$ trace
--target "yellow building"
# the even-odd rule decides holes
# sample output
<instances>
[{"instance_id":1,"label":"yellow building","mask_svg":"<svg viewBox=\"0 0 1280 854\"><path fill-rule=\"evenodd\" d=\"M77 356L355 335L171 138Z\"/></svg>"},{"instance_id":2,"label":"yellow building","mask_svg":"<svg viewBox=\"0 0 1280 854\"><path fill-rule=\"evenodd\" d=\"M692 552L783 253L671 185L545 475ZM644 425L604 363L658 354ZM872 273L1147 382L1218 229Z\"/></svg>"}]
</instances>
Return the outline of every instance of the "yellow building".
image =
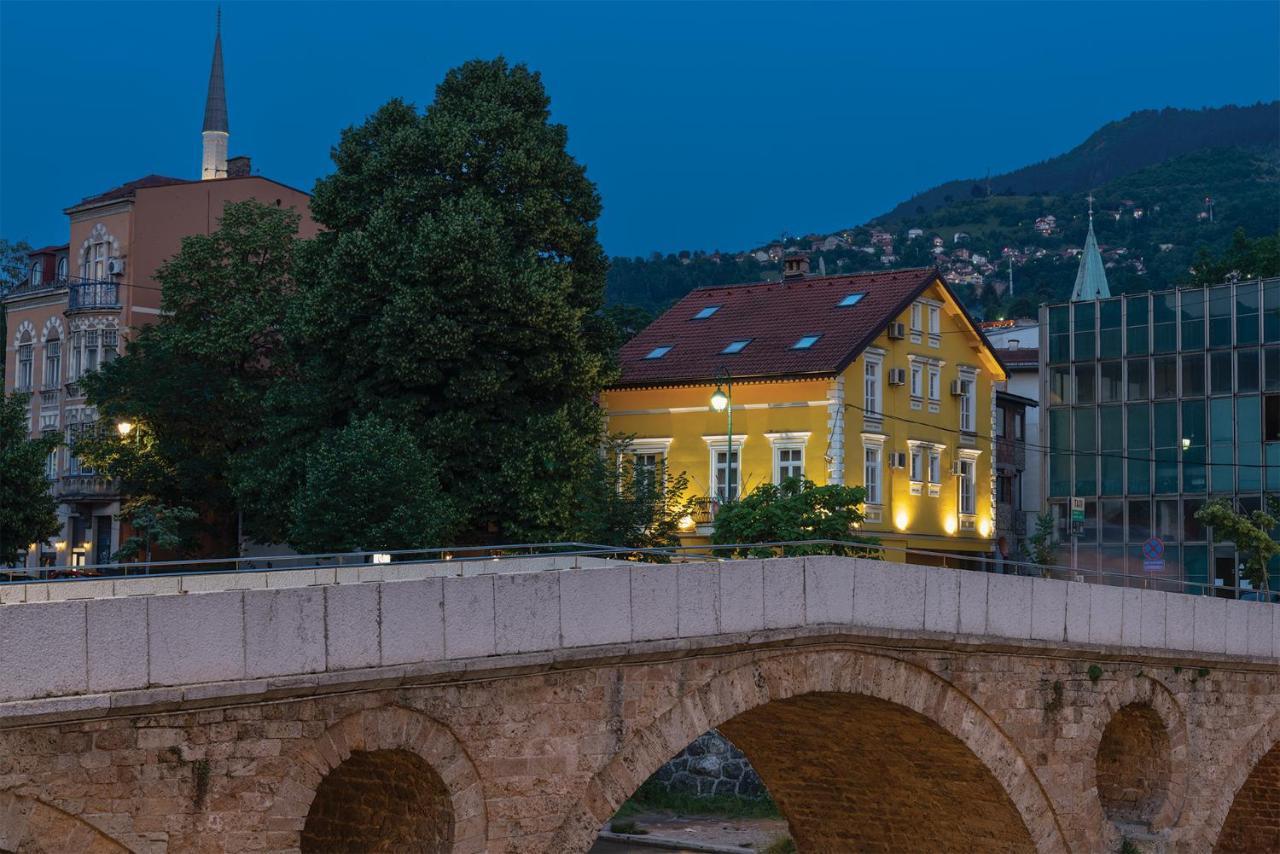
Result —
<instances>
[{"instance_id":1,"label":"yellow building","mask_svg":"<svg viewBox=\"0 0 1280 854\"><path fill-rule=\"evenodd\" d=\"M783 281L698 289L690 293L621 350L621 380L603 394L610 432L632 434L637 467L664 465L671 473L686 472L701 507L684 537L687 545L708 543L718 504L746 494L762 483L801 474L820 485L834 482L867 487L864 532L881 538L891 558L936 564L991 552L994 523L992 438L994 384L1006 380L1004 369L982 333L934 269L909 269L845 276L810 277L803 257L787 259ZM731 407L711 406L717 387L729 393Z\"/></svg>"}]
</instances>

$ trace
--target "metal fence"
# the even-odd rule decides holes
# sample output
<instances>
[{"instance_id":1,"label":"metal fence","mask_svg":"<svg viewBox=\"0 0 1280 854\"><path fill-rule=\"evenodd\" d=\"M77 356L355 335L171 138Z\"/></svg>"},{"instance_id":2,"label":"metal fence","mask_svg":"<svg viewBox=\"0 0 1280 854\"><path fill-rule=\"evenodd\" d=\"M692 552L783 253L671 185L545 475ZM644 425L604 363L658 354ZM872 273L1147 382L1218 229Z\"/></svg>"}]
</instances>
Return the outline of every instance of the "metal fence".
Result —
<instances>
[{"instance_id":1,"label":"metal fence","mask_svg":"<svg viewBox=\"0 0 1280 854\"><path fill-rule=\"evenodd\" d=\"M823 555L845 555L875 558L905 556L905 562L1022 576L1280 603L1280 592L1185 580L1133 575L989 557L981 554L967 554L843 540L820 539L813 540L639 548L571 541L306 554L104 564L74 567L0 568L0 585L50 581L70 583L107 579L179 576L216 573L268 572L363 567L408 563L458 566L455 575L464 575L466 564L535 558L591 558L672 563L718 561L731 559Z\"/></svg>"}]
</instances>

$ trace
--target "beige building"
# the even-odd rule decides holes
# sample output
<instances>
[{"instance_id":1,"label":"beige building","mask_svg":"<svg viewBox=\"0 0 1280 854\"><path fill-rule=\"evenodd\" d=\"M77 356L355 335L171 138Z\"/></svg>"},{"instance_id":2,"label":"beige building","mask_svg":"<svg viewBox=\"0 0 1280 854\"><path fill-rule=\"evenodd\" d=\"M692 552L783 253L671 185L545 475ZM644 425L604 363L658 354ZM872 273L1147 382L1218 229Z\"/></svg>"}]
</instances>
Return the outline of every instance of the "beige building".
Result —
<instances>
[{"instance_id":1,"label":"beige building","mask_svg":"<svg viewBox=\"0 0 1280 854\"><path fill-rule=\"evenodd\" d=\"M28 553L26 565L73 566L107 563L121 542L118 485L81 465L70 447L79 434L96 428L97 414L86 402L79 380L123 352L123 340L161 315L161 291L154 277L161 264L178 251L183 236L212 233L226 203L252 199L302 212L302 237L316 233L308 214L309 194L251 173L249 157L226 158L229 137L220 34L216 38L202 133L201 180L149 175L86 198L65 209L69 221L68 243L31 251L27 279L3 299L7 315L5 392L30 393L32 436L57 432L66 442L47 461L47 477L61 503L62 535Z\"/></svg>"}]
</instances>

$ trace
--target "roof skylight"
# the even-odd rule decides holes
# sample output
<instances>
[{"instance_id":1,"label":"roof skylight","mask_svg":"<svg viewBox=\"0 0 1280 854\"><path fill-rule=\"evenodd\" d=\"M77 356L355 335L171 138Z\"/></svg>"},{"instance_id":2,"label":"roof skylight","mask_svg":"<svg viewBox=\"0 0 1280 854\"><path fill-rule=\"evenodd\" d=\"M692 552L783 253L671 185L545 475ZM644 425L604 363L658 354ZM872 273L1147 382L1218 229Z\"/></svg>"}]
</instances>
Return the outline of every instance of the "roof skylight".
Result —
<instances>
[{"instance_id":1,"label":"roof skylight","mask_svg":"<svg viewBox=\"0 0 1280 854\"><path fill-rule=\"evenodd\" d=\"M720 352L723 354L732 354L741 352L749 344L751 339L732 341Z\"/></svg>"},{"instance_id":2,"label":"roof skylight","mask_svg":"<svg viewBox=\"0 0 1280 854\"><path fill-rule=\"evenodd\" d=\"M697 320L702 320L710 317L719 310L720 305L713 305L702 308L690 319Z\"/></svg>"},{"instance_id":3,"label":"roof skylight","mask_svg":"<svg viewBox=\"0 0 1280 854\"><path fill-rule=\"evenodd\" d=\"M672 348L671 344L666 346L659 346L652 349L644 358L647 360L655 360L664 357Z\"/></svg>"},{"instance_id":4,"label":"roof skylight","mask_svg":"<svg viewBox=\"0 0 1280 854\"><path fill-rule=\"evenodd\" d=\"M814 335L808 335L801 338L793 345L792 349L810 349L820 338L822 334L818 334Z\"/></svg>"},{"instance_id":5,"label":"roof skylight","mask_svg":"<svg viewBox=\"0 0 1280 854\"><path fill-rule=\"evenodd\" d=\"M860 292L858 293L853 293L846 296L838 303L838 307L849 307L857 304L865 295L865 293Z\"/></svg>"}]
</instances>

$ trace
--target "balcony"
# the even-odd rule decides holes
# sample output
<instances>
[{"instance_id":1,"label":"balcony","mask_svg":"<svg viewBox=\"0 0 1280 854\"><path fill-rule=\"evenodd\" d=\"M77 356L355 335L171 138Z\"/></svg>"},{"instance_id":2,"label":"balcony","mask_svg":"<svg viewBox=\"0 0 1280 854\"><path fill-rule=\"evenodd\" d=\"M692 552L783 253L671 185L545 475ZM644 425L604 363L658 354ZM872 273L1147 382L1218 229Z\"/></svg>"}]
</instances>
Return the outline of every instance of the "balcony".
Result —
<instances>
[{"instance_id":1,"label":"balcony","mask_svg":"<svg viewBox=\"0 0 1280 854\"><path fill-rule=\"evenodd\" d=\"M40 393L41 409L46 410L57 409L59 402L59 394L61 387L56 385L42 387Z\"/></svg>"},{"instance_id":2,"label":"balcony","mask_svg":"<svg viewBox=\"0 0 1280 854\"><path fill-rule=\"evenodd\" d=\"M110 501L118 497L118 484L114 479L95 474L83 474L65 475L60 478L56 492L56 497L63 501Z\"/></svg>"},{"instance_id":3,"label":"balcony","mask_svg":"<svg viewBox=\"0 0 1280 854\"><path fill-rule=\"evenodd\" d=\"M67 313L82 311L118 309L120 305L119 300L119 284L113 281L101 280L83 280L71 283L68 287L68 302Z\"/></svg>"},{"instance_id":4,"label":"balcony","mask_svg":"<svg viewBox=\"0 0 1280 854\"><path fill-rule=\"evenodd\" d=\"M83 398L84 393L82 388L78 382L68 382L65 387L68 400Z\"/></svg>"},{"instance_id":5,"label":"balcony","mask_svg":"<svg viewBox=\"0 0 1280 854\"><path fill-rule=\"evenodd\" d=\"M1019 471L1026 470L1026 445L1024 441L1007 438L997 438L995 442L995 460L998 465L1011 467Z\"/></svg>"},{"instance_id":6,"label":"balcony","mask_svg":"<svg viewBox=\"0 0 1280 854\"><path fill-rule=\"evenodd\" d=\"M692 515L696 526L708 526L712 524L721 502L717 497L705 497L695 499Z\"/></svg>"},{"instance_id":7,"label":"balcony","mask_svg":"<svg viewBox=\"0 0 1280 854\"><path fill-rule=\"evenodd\" d=\"M4 296L4 301L16 300L29 297L48 294L68 287L68 282L65 278L32 284L29 278L11 288Z\"/></svg>"}]
</instances>

